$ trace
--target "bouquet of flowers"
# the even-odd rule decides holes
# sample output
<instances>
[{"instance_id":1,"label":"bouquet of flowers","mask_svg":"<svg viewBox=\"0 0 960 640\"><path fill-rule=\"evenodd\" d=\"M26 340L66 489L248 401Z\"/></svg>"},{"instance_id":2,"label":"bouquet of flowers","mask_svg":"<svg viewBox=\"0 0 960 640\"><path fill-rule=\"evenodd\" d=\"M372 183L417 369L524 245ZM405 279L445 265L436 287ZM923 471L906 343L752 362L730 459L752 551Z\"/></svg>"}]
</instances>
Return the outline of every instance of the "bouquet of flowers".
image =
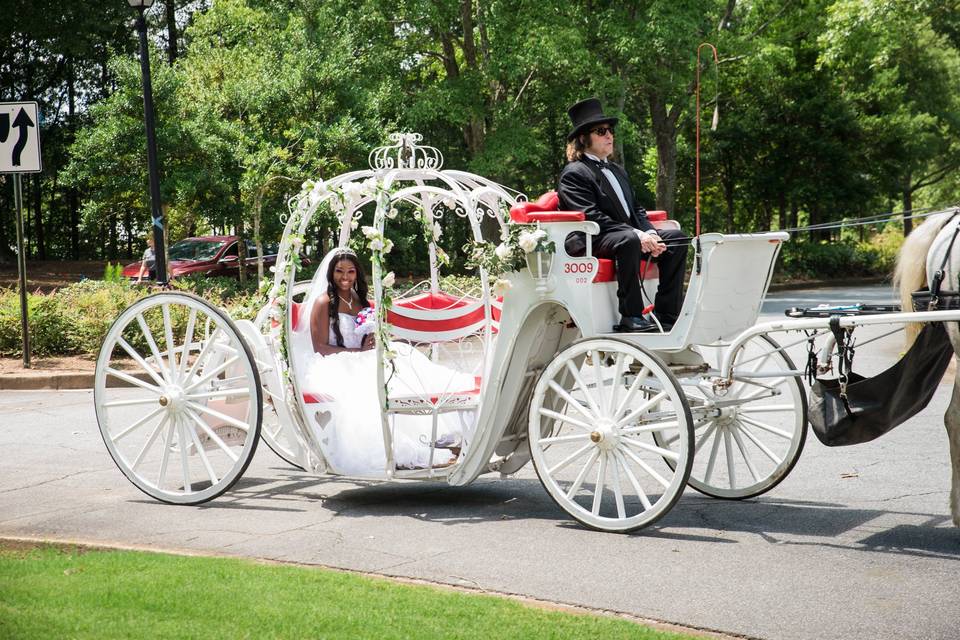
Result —
<instances>
[{"instance_id":1,"label":"bouquet of flowers","mask_svg":"<svg viewBox=\"0 0 960 640\"><path fill-rule=\"evenodd\" d=\"M375 332L377 327L377 322L375 309L371 306L360 310L355 319L355 325L357 334L361 336L369 335Z\"/></svg>"}]
</instances>

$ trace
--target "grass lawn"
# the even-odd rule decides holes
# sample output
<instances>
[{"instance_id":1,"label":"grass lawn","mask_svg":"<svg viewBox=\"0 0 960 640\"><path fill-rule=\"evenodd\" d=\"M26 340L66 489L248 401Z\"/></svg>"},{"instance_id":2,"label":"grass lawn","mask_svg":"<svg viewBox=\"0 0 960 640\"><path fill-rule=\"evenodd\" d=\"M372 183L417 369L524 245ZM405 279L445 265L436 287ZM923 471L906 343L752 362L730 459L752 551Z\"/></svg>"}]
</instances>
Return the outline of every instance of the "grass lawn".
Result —
<instances>
[{"instance_id":1,"label":"grass lawn","mask_svg":"<svg viewBox=\"0 0 960 640\"><path fill-rule=\"evenodd\" d=\"M237 559L186 557L150 553L46 547L31 548L0 541L0 639L98 638L222 638L232 640L244 638L521 638L681 639L694 637L653 630L625 619L546 610L498 597L468 594L319 569L256 563Z\"/></svg>"}]
</instances>

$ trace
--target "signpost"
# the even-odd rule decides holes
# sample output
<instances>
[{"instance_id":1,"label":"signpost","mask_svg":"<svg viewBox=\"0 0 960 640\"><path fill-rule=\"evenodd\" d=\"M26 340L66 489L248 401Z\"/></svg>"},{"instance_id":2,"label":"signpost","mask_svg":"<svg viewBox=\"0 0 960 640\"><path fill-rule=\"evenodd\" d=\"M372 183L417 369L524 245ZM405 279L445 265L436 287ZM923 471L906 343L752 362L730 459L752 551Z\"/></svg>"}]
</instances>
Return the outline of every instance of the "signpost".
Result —
<instances>
[{"instance_id":1,"label":"signpost","mask_svg":"<svg viewBox=\"0 0 960 640\"><path fill-rule=\"evenodd\" d=\"M0 104L0 174L13 173L17 245L24 367L31 368L30 356L24 239L22 208L22 193L21 174L42 172L42 165L40 145L38 106L36 102L10 102Z\"/></svg>"}]
</instances>

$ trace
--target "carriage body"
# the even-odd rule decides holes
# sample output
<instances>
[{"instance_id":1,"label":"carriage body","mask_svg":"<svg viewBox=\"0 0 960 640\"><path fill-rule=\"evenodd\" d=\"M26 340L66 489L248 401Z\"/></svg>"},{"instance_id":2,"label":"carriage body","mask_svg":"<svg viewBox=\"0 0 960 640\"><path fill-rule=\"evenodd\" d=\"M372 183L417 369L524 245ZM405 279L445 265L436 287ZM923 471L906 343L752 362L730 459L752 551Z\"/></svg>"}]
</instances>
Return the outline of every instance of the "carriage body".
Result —
<instances>
[{"instance_id":1,"label":"carriage body","mask_svg":"<svg viewBox=\"0 0 960 640\"><path fill-rule=\"evenodd\" d=\"M322 388L309 388L303 372L312 353L308 338L310 310L302 296L325 281L319 269L311 284L298 281L299 253L310 224L322 211L337 218L339 248L362 234L372 257L372 291L379 322L375 379L357 382L377 386L386 464L371 478L435 480L463 486L485 473L512 474L532 460L549 494L569 513L590 527L621 532L650 524L669 510L688 482L713 496L744 497L768 490L788 473L803 443L805 408L793 376L783 376L765 393L759 401L790 395L791 405L777 409L791 426L776 437L784 451L776 453L761 441L755 443L773 461L759 472L737 439L744 460L735 465L730 406L739 407L726 387L723 400L708 389L731 339L756 322L778 250L788 234L703 235L679 320L668 334L616 334L616 283L611 264L592 255L568 256L563 247L569 233L598 231L580 212L555 212L555 198L529 203L525 196L477 175L443 169L439 151L419 145L419 134L394 134L392 145L372 151L369 169L307 184L291 203L268 303L253 321L236 321L194 298L186 305L186 331L173 331L170 316L178 294L167 294L122 314L108 336L98 362L97 412L106 444L121 470L141 489L160 500L193 504L218 496L244 472L260 435L282 458L308 472L342 474L325 450L320 416L329 400ZM526 252L526 266L504 275L510 287L494 293L486 267L477 266L474 291L452 291L442 286L443 253L438 241L447 216L465 219L473 245L492 247L510 236L511 226L541 231L554 252ZM453 412L464 421L460 451L453 464L398 469L393 444L400 416L429 416L433 423L429 445L433 461L440 417ZM391 342L402 342L474 379L471 388L422 389L411 395L391 394ZM389 235L396 216L407 212L417 216L429 259L429 278L403 292L389 287ZM112 360L118 352L131 356L147 373L147 383L119 371ZM111 378L133 385L144 397L107 398ZM784 357L778 350L762 342L748 363ZM145 428L147 441L122 452L120 441ZM694 465L694 452L706 443L713 448L699 473ZM160 319L165 351L149 329L151 312ZM644 287L652 301L657 285L655 270L645 274ZM716 462L721 441L726 453L726 473L716 473ZM735 468L750 469L747 481L735 478ZM139 329L140 348L126 336ZM763 375L755 363L749 367L755 378ZM126 410L125 417L111 419L110 412ZM149 413L139 418L128 412L138 408ZM744 403L757 399L743 390Z\"/></svg>"}]
</instances>

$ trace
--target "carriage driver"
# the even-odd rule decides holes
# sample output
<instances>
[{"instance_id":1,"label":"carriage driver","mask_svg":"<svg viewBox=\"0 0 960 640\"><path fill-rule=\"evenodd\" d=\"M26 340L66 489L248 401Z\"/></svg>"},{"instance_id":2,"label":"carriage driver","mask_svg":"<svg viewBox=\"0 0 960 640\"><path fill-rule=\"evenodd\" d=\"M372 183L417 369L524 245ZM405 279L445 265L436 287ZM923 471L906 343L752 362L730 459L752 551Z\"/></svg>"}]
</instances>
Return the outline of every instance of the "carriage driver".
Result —
<instances>
[{"instance_id":1,"label":"carriage driver","mask_svg":"<svg viewBox=\"0 0 960 640\"><path fill-rule=\"evenodd\" d=\"M658 330L656 324L642 317L644 306L642 287L638 277L641 261L649 256L657 263L660 275L659 286L655 300L655 313L665 331L669 331L679 314L683 298L683 280L687 247L682 231L671 229L656 230L648 219L644 208L637 204L626 172L622 166L608 161L613 152L614 128L619 119L603 114L599 99L590 98L574 104L568 111L573 127L567 138L566 154L568 163L560 173L558 191L560 210L584 212L586 219L598 223L601 231L592 240L593 252L597 257L616 260L620 322L613 330L625 332L645 332ZM585 238L583 232L568 236L565 247L570 256L585 255Z\"/></svg>"}]
</instances>

